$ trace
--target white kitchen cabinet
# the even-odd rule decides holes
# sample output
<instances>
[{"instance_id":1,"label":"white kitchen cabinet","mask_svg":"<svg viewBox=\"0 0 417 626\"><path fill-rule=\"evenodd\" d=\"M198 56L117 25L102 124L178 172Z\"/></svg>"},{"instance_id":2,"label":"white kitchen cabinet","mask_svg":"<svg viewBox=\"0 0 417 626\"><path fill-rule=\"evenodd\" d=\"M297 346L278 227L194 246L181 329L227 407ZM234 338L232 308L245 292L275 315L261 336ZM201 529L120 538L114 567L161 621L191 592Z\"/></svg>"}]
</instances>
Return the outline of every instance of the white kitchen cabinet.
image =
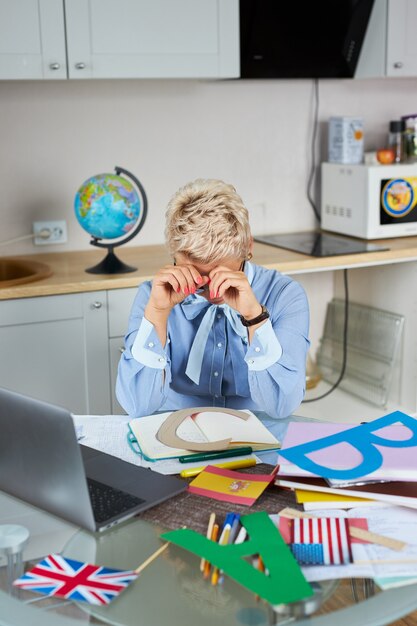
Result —
<instances>
[{"instance_id":1,"label":"white kitchen cabinet","mask_svg":"<svg viewBox=\"0 0 417 626\"><path fill-rule=\"evenodd\" d=\"M107 300L105 292L91 292L87 293L7 300L0 303L0 381L1 386L65 407L74 413L83 414L109 414L110 407Z\"/></svg>"},{"instance_id":2,"label":"white kitchen cabinet","mask_svg":"<svg viewBox=\"0 0 417 626\"><path fill-rule=\"evenodd\" d=\"M118 364L122 353L124 349L124 337L127 331L129 315L137 290L136 288L128 288L109 291L108 298L109 341L110 371L111 405L113 414L122 414L125 412L116 399L115 390Z\"/></svg>"},{"instance_id":3,"label":"white kitchen cabinet","mask_svg":"<svg viewBox=\"0 0 417 626\"><path fill-rule=\"evenodd\" d=\"M56 0L0 0L0 79L62 79L67 77L67 71L64 20L64 3Z\"/></svg>"},{"instance_id":4,"label":"white kitchen cabinet","mask_svg":"<svg viewBox=\"0 0 417 626\"><path fill-rule=\"evenodd\" d=\"M65 0L69 78L148 78L237 77L239 73L239 31L238 0Z\"/></svg>"},{"instance_id":5,"label":"white kitchen cabinet","mask_svg":"<svg viewBox=\"0 0 417 626\"><path fill-rule=\"evenodd\" d=\"M97 78L215 78L238 77L240 69L239 54L239 0L0 0L0 79L19 79L66 78L74 79Z\"/></svg>"},{"instance_id":6,"label":"white kitchen cabinet","mask_svg":"<svg viewBox=\"0 0 417 626\"><path fill-rule=\"evenodd\" d=\"M417 41L416 37L417 17L417 0L375 0L370 20L355 74L355 78L382 77L410 77L417 76Z\"/></svg>"},{"instance_id":7,"label":"white kitchen cabinet","mask_svg":"<svg viewBox=\"0 0 417 626\"><path fill-rule=\"evenodd\" d=\"M417 76L417 40L416 36L417 22L417 0L390 0L388 6L387 54L386 61L386 76Z\"/></svg>"}]
</instances>

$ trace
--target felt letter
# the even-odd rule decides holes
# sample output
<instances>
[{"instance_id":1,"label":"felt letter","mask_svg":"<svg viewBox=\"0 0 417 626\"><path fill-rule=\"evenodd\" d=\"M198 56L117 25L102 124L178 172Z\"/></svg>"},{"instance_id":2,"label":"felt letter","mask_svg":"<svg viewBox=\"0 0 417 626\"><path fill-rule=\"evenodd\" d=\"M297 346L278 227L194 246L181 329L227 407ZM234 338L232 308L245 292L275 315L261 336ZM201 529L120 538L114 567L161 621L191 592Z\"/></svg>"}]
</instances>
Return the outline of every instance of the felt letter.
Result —
<instances>
[{"instance_id":1,"label":"felt letter","mask_svg":"<svg viewBox=\"0 0 417 626\"><path fill-rule=\"evenodd\" d=\"M356 479L371 473L379 468L383 461L383 456L376 446L400 448L404 447L417 446L417 420L399 411L396 411L371 422L353 427L342 432L289 448L280 450L279 454L299 467L317 475L335 479ZM362 454L362 462L355 467L347 469L330 468L314 462L307 455L311 453L334 445L339 443L347 443L356 448ZM399 422L410 429L411 437L406 440L392 440L376 435L375 431Z\"/></svg>"},{"instance_id":2,"label":"felt letter","mask_svg":"<svg viewBox=\"0 0 417 626\"><path fill-rule=\"evenodd\" d=\"M313 591L309 584L304 577L299 566L275 525L266 512L259 512L239 518L246 529L250 539L240 544L220 545L189 529L182 529L164 533L161 537L166 540L180 546L206 560L242 585L272 604L294 602L313 595ZM258 570L243 558L258 554L262 557L265 567L268 571L268 575Z\"/></svg>"}]
</instances>

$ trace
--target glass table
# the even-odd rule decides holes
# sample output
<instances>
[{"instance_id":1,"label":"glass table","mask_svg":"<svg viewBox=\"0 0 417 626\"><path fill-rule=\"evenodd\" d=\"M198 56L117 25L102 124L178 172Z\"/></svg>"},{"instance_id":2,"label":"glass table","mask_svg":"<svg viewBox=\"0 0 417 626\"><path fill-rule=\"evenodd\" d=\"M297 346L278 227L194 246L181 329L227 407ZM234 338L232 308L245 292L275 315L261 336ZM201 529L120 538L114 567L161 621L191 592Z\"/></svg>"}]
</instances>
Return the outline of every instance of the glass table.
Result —
<instances>
[{"instance_id":1,"label":"glass table","mask_svg":"<svg viewBox=\"0 0 417 626\"><path fill-rule=\"evenodd\" d=\"M417 609L417 584L377 593L369 598L363 596L362 581L356 581L357 603L352 592L350 580L327 581L314 585L316 594L306 602L272 608L265 602L257 600L254 595L226 577L223 584L214 587L202 577L199 567L200 558L172 545L144 570L136 581L108 606L100 607L41 596L9 587L7 583L6 565L0 566L0 626L21 626L29 623L34 626L76 626L80 624L108 624L120 626L162 626L167 623L173 626L212 626L217 623L227 626L268 626L292 623L302 626L333 626L349 626L353 623L363 626L390 624ZM59 551L67 557L123 569L132 569L141 563L161 545L160 535L166 528L139 517L122 524L103 534L94 534L68 525L49 515L53 523L66 525L65 533L57 533L62 546L56 540L56 535L46 528L46 538L38 531L37 538L41 540L40 553L25 562L25 569L34 564L46 553ZM37 509L21 504L29 509L27 514L12 521L31 527L31 515L39 515ZM6 512L4 500L0 498L1 522Z\"/></svg>"},{"instance_id":2,"label":"glass table","mask_svg":"<svg viewBox=\"0 0 417 626\"><path fill-rule=\"evenodd\" d=\"M311 599L291 605L272 607L227 577L222 584L214 587L200 574L200 558L172 545L144 570L137 580L109 605L100 607L42 596L9 587L5 559L0 556L0 626L77 626L81 624L110 624L116 626L212 626L266 626L290 624L301 626L345 626L356 624L371 626L389 624L417 610L417 584L372 593L370 581L345 579L313 583L315 594ZM102 534L93 534L0 492L0 524L19 524L29 529L29 542L23 553L24 570L28 569L49 553L59 552L67 557L121 569L133 569L146 560L161 544L160 534L166 530L187 523L188 527L204 533L208 509L223 512L229 505L186 493ZM289 495L281 495L273 488L263 494L259 507L270 513L277 512L286 505L292 505ZM289 421L282 420L267 424L281 438ZM275 456L264 454L262 461L274 464ZM245 507L245 514L254 511Z\"/></svg>"}]
</instances>

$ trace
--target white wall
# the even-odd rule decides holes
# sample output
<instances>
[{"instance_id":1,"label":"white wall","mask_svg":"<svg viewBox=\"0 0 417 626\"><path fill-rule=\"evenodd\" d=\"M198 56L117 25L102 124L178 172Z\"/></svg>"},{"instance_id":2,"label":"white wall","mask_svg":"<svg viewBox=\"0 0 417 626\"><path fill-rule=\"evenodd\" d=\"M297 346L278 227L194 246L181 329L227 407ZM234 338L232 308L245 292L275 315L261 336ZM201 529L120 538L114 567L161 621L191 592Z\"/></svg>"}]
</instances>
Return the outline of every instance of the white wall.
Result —
<instances>
[{"instance_id":1,"label":"white wall","mask_svg":"<svg viewBox=\"0 0 417 626\"><path fill-rule=\"evenodd\" d=\"M313 213L307 202L305 191L310 162L313 113L313 82L308 80L233 81L151 81L147 80L75 81L0 81L0 241L30 233L32 221L42 219L67 219L69 233L68 245L36 247L30 241L0 248L1 255L6 255L89 248L89 236L79 226L73 213L73 198L80 184L91 175L112 170L117 164L133 172L143 183L149 198L149 216L143 229L131 245L162 243L164 210L168 200L178 187L195 177L218 177L234 184L250 210L254 234L312 229L315 225ZM380 79L375 80L320 80L320 144L318 150L321 159L326 157L327 119L332 115L362 115L365 122L366 150L384 144L389 120L417 111L417 79Z\"/></svg>"}]
</instances>

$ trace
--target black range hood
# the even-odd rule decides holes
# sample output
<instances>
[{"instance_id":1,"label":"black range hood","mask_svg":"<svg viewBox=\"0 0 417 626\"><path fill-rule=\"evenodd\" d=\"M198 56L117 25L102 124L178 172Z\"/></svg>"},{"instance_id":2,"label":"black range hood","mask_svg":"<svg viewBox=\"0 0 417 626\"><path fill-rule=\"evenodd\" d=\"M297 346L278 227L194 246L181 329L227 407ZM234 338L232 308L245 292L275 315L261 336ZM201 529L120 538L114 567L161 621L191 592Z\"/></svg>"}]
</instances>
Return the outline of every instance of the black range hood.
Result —
<instances>
[{"instance_id":1,"label":"black range hood","mask_svg":"<svg viewBox=\"0 0 417 626\"><path fill-rule=\"evenodd\" d=\"M372 11L374 0L240 0L240 28L241 78L353 78Z\"/></svg>"}]
</instances>

